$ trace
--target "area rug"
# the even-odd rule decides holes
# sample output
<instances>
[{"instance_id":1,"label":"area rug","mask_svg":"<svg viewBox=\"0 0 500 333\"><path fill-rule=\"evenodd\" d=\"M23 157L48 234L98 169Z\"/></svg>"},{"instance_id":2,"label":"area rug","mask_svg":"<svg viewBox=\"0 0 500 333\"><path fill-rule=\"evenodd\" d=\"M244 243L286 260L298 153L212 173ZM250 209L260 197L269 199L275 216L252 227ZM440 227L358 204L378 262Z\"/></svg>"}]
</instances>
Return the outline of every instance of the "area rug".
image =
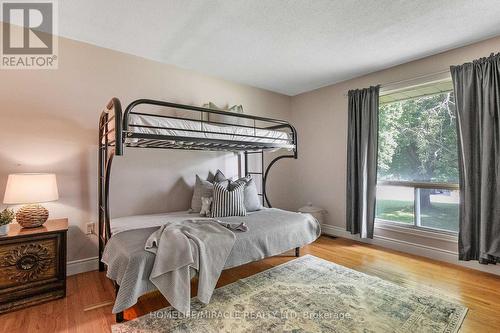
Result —
<instances>
[{"instance_id":1,"label":"area rug","mask_svg":"<svg viewBox=\"0 0 500 333\"><path fill-rule=\"evenodd\" d=\"M210 304L204 305L193 298L191 315L187 319L171 308L166 308L124 323L112 326L112 333L179 332L208 333L215 332L424 332L457 332L467 312L467 308L462 305L432 294L399 286L376 277L361 273L310 255L306 255L299 258L215 290Z\"/></svg>"}]
</instances>

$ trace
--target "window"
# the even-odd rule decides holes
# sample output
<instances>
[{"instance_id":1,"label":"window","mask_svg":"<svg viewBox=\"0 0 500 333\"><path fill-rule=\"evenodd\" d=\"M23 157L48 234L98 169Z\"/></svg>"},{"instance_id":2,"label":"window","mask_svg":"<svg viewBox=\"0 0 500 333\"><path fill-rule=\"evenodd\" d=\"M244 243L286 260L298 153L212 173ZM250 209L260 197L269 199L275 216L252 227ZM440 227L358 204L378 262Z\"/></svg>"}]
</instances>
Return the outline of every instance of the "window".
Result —
<instances>
[{"instance_id":1,"label":"window","mask_svg":"<svg viewBox=\"0 0 500 333\"><path fill-rule=\"evenodd\" d=\"M458 160L455 109L451 81L444 81L380 96L378 166L378 174L376 216L378 220L397 223L404 225L458 232L458 206L459 202L458 183Z\"/></svg>"}]
</instances>

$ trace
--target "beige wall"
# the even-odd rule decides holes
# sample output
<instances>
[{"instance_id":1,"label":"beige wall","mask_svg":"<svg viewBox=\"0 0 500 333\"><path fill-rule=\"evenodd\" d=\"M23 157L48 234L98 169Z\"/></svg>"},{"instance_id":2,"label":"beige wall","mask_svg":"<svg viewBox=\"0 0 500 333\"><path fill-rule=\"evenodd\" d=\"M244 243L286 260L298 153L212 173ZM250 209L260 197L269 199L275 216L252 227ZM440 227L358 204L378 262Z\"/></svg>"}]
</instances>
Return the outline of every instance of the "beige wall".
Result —
<instances>
[{"instance_id":1,"label":"beige wall","mask_svg":"<svg viewBox=\"0 0 500 333\"><path fill-rule=\"evenodd\" d=\"M346 190L347 101L346 93L351 89L367 87L371 85L384 84L410 79L445 70L451 65L459 64L500 51L500 38L494 38L479 43L408 63L361 77L298 95L292 98L292 121L298 130L299 140L299 160L292 165L296 180L293 184L289 206L295 208L309 201L327 210L326 223L345 230ZM384 237L423 244L429 247L443 248L447 251L456 251L456 242L434 242L416 236L377 229L374 234Z\"/></svg>"},{"instance_id":2,"label":"beige wall","mask_svg":"<svg viewBox=\"0 0 500 333\"><path fill-rule=\"evenodd\" d=\"M186 70L83 43L61 38L59 42L59 70L0 70L0 191L3 196L7 175L14 172L54 172L58 175L60 201L45 204L49 208L51 217L69 217L71 226L69 233L68 259L72 260L97 256L96 236L88 236L83 233L87 222L96 221L97 147L97 125L100 112L112 96L120 97L124 106L136 98L152 98L188 104L199 105L212 101L219 105L232 104L242 104L246 113L285 119L289 118L290 97L251 87L197 74ZM229 176L237 174L237 158L232 154L202 152L143 150L128 149L124 157L116 158L113 170L111 207L113 215L170 211L188 208L195 173L206 175L209 169L223 168ZM283 205L287 194L285 175L279 170L285 170L291 162L283 160L272 173L270 184L270 196L276 206Z\"/></svg>"},{"instance_id":3,"label":"beige wall","mask_svg":"<svg viewBox=\"0 0 500 333\"><path fill-rule=\"evenodd\" d=\"M137 98L153 98L188 104L201 105L211 100L217 104L242 104L246 113L292 120L299 133L299 161L281 160L272 173L269 190L273 205L287 209L295 209L310 201L327 210L326 223L337 230L345 230L346 137L347 133L347 90L402 80L441 71L453 64L459 64L500 50L500 38L493 39L292 97L197 74L186 70L83 43L61 38L59 42L59 69L34 71L0 70L0 192L4 191L7 174L14 172L56 172L59 181L60 201L46 204L53 217L69 217L71 226L69 234L69 260L93 257L97 255L96 237L84 235L83 231L87 222L96 221L97 147L97 122L100 111L112 96L118 96L124 105ZM222 168L230 176L237 174L237 158L231 154L201 152L141 150L127 149L125 156L116 159L113 169L111 207L114 216L179 210L188 208L195 173L205 174L211 169ZM375 235L404 242L419 243L429 248L438 248L450 253L456 250L456 243L448 239L442 242L406 233L377 229Z\"/></svg>"}]
</instances>

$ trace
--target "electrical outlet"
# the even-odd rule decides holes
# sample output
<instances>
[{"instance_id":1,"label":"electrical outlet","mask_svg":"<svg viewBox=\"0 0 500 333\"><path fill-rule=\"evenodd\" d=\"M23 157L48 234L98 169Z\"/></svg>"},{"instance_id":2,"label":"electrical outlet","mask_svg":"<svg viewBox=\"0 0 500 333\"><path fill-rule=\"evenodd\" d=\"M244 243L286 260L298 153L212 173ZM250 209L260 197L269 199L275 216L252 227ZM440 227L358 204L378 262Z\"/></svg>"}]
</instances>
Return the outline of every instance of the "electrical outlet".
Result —
<instances>
[{"instance_id":1,"label":"electrical outlet","mask_svg":"<svg viewBox=\"0 0 500 333\"><path fill-rule=\"evenodd\" d=\"M95 224L94 222L90 222L86 224L86 234L89 235L91 234L95 234Z\"/></svg>"}]
</instances>

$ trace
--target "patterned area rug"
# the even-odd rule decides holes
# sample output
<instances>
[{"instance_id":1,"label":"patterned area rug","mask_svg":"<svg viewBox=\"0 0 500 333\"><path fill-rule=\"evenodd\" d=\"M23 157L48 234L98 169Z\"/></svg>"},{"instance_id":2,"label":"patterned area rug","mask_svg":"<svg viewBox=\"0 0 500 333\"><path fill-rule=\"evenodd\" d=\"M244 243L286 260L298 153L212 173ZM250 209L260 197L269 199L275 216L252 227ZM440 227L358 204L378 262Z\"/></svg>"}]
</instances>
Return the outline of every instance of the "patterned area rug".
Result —
<instances>
[{"instance_id":1,"label":"patterned area rug","mask_svg":"<svg viewBox=\"0 0 500 333\"><path fill-rule=\"evenodd\" d=\"M198 333L223 332L458 332L468 309L462 305L416 290L408 289L372 276L364 274L310 255L305 256L217 289L214 293L210 304L204 305L194 299L192 301L192 315L188 318L184 318L174 310L166 308L125 323L112 326L112 333L151 332L193 332Z\"/></svg>"}]
</instances>

